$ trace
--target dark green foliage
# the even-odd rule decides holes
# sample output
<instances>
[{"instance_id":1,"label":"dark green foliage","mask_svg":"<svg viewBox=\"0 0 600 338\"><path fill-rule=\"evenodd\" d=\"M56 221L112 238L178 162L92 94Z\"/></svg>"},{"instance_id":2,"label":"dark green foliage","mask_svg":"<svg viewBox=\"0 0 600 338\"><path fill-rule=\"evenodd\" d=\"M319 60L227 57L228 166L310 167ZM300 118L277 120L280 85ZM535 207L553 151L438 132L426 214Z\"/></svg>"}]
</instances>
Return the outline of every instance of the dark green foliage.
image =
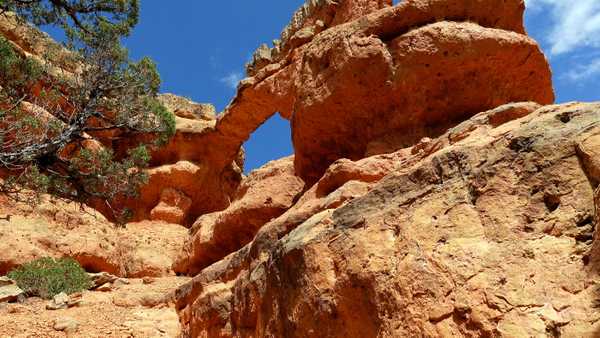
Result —
<instances>
[{"instance_id":1,"label":"dark green foliage","mask_svg":"<svg viewBox=\"0 0 600 338\"><path fill-rule=\"evenodd\" d=\"M0 100L5 100L9 98L9 95L23 95L25 91L42 77L43 69L39 63L29 58L25 59L18 56L9 42L2 36L0 36L0 81L3 87L0 93Z\"/></svg>"},{"instance_id":2,"label":"dark green foliage","mask_svg":"<svg viewBox=\"0 0 600 338\"><path fill-rule=\"evenodd\" d=\"M165 145L170 138L175 135L176 129L176 123L175 116L170 112L157 100L153 98L149 97L145 103L146 107L145 110L152 112L157 118L160 122L159 123L164 127L164 131L157 140L157 145Z\"/></svg>"},{"instance_id":3,"label":"dark green foliage","mask_svg":"<svg viewBox=\"0 0 600 338\"><path fill-rule=\"evenodd\" d=\"M89 277L77 261L71 258L54 259L46 257L27 263L8 274L8 277L14 280L21 289L29 296L38 296L46 299L50 299L54 296L62 292L70 294L89 289L92 285Z\"/></svg>"},{"instance_id":4,"label":"dark green foliage","mask_svg":"<svg viewBox=\"0 0 600 338\"><path fill-rule=\"evenodd\" d=\"M113 212L115 220L128 212L111 203L118 197L135 197L141 186L147 182L147 176L143 170L149 161L151 148L166 143L175 133L175 117L156 99L161 81L155 65L148 57L136 62L130 61L126 50L121 44L121 39L129 34L138 20L139 0L0 0L0 15L8 15L8 10L37 25L55 25L65 29L68 39L65 45L70 51L67 58L77 71L64 78L57 78L56 73L50 71L55 55L41 56L46 60L40 63L17 53L9 41L0 36L0 168L11 174L9 178L0 183L0 191L15 199L36 204L41 194L47 193L57 197L84 203L91 200L104 202ZM140 134L153 135L153 138L140 137L145 142L128 151L116 154L108 147L104 149L89 149L84 146L89 137L102 133L113 135L103 141L107 145L119 139L135 137ZM43 83L41 92L32 91L32 87ZM23 107L24 102L34 104L35 109ZM73 155L66 157L61 155L66 149Z\"/></svg>"},{"instance_id":5,"label":"dark green foliage","mask_svg":"<svg viewBox=\"0 0 600 338\"><path fill-rule=\"evenodd\" d=\"M0 0L0 10L14 12L33 24L40 26L47 25L55 25L61 27L72 38L88 38L93 35L102 35L104 31L109 30L120 36L126 36L137 23L139 15L139 0Z\"/></svg>"}]
</instances>

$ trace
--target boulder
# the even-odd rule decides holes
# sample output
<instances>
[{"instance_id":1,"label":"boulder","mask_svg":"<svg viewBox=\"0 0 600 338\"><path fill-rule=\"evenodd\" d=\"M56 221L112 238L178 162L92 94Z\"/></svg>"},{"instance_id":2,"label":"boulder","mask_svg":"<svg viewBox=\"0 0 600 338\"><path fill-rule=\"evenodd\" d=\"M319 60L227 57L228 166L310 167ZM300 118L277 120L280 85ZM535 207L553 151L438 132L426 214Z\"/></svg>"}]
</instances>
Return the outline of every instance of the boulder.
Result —
<instances>
[{"instance_id":1,"label":"boulder","mask_svg":"<svg viewBox=\"0 0 600 338\"><path fill-rule=\"evenodd\" d=\"M69 307L70 298L66 293L62 292L53 297L51 301L46 305L46 309L49 310L56 310L65 309Z\"/></svg>"},{"instance_id":2,"label":"boulder","mask_svg":"<svg viewBox=\"0 0 600 338\"><path fill-rule=\"evenodd\" d=\"M0 277L0 303L11 302L17 301L20 298L25 296L23 290L19 288L15 282L7 277L3 276L4 277Z\"/></svg>"},{"instance_id":3,"label":"boulder","mask_svg":"<svg viewBox=\"0 0 600 338\"><path fill-rule=\"evenodd\" d=\"M530 101L548 104L554 100L549 66L537 43L524 35L471 23L447 21L435 23L415 28L398 36L388 38L384 44L381 37L352 35L341 29L313 40L307 47L299 77L298 95L292 120L293 139L296 156L296 172L308 182L316 182L333 161L344 157L356 160L364 157L370 143L382 138L396 136L396 150L417 143L421 138L438 136L450 127L477 113L509 102ZM506 82L506 76L515 80Z\"/></svg>"},{"instance_id":4,"label":"boulder","mask_svg":"<svg viewBox=\"0 0 600 338\"><path fill-rule=\"evenodd\" d=\"M92 284L91 289L95 289L106 284L111 284L119 278L106 272L100 272L98 273L88 273L88 275L90 279Z\"/></svg>"},{"instance_id":5,"label":"boulder","mask_svg":"<svg viewBox=\"0 0 600 338\"><path fill-rule=\"evenodd\" d=\"M68 334L71 334L76 333L79 327L79 322L74 319L70 317L59 317L61 318L57 318L54 322L53 327L56 331L63 331Z\"/></svg>"}]
</instances>

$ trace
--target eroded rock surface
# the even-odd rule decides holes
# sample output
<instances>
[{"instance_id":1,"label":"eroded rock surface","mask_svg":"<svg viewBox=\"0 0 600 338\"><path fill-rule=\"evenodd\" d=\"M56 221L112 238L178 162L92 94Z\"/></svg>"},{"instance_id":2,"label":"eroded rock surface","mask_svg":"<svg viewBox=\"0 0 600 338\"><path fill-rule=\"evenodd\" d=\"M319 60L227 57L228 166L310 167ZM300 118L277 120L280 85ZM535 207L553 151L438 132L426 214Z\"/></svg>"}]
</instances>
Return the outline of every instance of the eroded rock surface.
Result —
<instances>
[{"instance_id":1,"label":"eroded rock surface","mask_svg":"<svg viewBox=\"0 0 600 338\"><path fill-rule=\"evenodd\" d=\"M509 102L533 101L543 104L552 103L554 99L549 66L537 43L526 36L523 26L524 3L520 0L455 2L440 0L407 0L395 6L379 1L355 1L323 2L312 10L306 10L304 19L293 23L285 42L268 52L265 46L259 50L260 60L249 73L252 77L241 81L236 97L217 122L216 129L229 138L221 141L221 158L233 159L238 148L257 127L276 112L292 121L296 173L311 185L319 179L331 163L340 158L362 159L369 150L369 144L394 138L394 151L413 144L421 138L438 136L448 128L475 114ZM320 18L321 10L343 10L344 6L367 9L356 16L349 16L347 22L327 26ZM275 58L266 56L278 52L282 54ZM303 38L292 39L299 33Z\"/></svg>"},{"instance_id":2,"label":"eroded rock surface","mask_svg":"<svg viewBox=\"0 0 600 338\"><path fill-rule=\"evenodd\" d=\"M470 337L499 336L510 337L558 335L573 337L596 337L600 331L596 301L599 295L597 260L593 235L596 222L593 173L597 165L588 160L595 136L600 134L600 104L568 104L543 107L528 115L511 121L501 117L516 111L514 106L507 106L480 114L442 135L396 153L393 165L386 177L347 175L350 180L337 189L339 182L324 190L327 196L335 196L353 184L366 186L346 202L330 207L315 208L293 222L294 207L281 217L265 225L251 244L204 270L178 292L180 317L188 336L278 336L291 333L295 336L411 336ZM297 205L305 199L315 200L316 190L309 190ZM366 160L386 162L377 156Z\"/></svg>"},{"instance_id":3,"label":"eroded rock surface","mask_svg":"<svg viewBox=\"0 0 600 338\"><path fill-rule=\"evenodd\" d=\"M393 7L390 0L312 0L299 10L274 47L260 47L231 105L217 118L213 108L168 94L160 98L176 116L177 134L167 145L152 152L150 180L138 200L122 201L134 210L136 219L153 219L117 229L102 220L91 221L72 209L64 212L47 205L27 216L19 205L0 204L0 215L11 214L5 221L0 218L0 250L0 275L17 265L42 256L74 256L88 271L102 271L128 277L163 276L176 272L196 276L173 293L164 291L179 283L146 278L131 288L114 281L101 284L93 296L103 301L84 311L94 312L108 300L126 333L175 335L179 328L166 304L175 299L183 337L598 337L600 333L600 242L597 227L600 202L600 103L570 103L555 106L549 66L535 41L527 37L523 25L524 2L520 0L492 1L406 0ZM276 111L291 121L295 155L268 164L243 178L243 141ZM140 139L129 139L107 145L122 153ZM36 44L13 39L27 54ZM19 320L28 321L29 308L10 307L10 311L24 311ZM85 317L79 332L89 333L91 320ZM189 231L171 222L191 226ZM39 335L45 329L31 325Z\"/></svg>"},{"instance_id":4,"label":"eroded rock surface","mask_svg":"<svg viewBox=\"0 0 600 338\"><path fill-rule=\"evenodd\" d=\"M187 274L194 274L211 264L223 258L232 252L236 251L251 241L262 226L272 219L278 217L292 206L303 190L304 182L294 174L293 157L288 157L283 159L271 162L261 168L254 171L243 181L232 204L224 211L203 215L192 226L190 239L185 243L183 252L175 263L174 268L176 272Z\"/></svg>"},{"instance_id":5,"label":"eroded rock surface","mask_svg":"<svg viewBox=\"0 0 600 338\"><path fill-rule=\"evenodd\" d=\"M309 182L315 182L333 161L342 157L357 159L363 158L369 143L389 135L403 135L398 140L397 149L413 144L423 137L440 135L449 127L476 113L508 102L531 101L547 104L554 101L549 67L541 51L535 42L523 35L498 29L486 28L474 23L440 22L415 29L385 42L372 36L347 36L341 31L334 37L317 37L307 49L303 63L310 66L313 71L303 67L302 86L298 86L298 95L292 120L293 137L296 154L296 168L299 174ZM516 81L505 81L507 75ZM332 47L323 47L324 42ZM323 71L315 72L320 66Z\"/></svg>"},{"instance_id":6,"label":"eroded rock surface","mask_svg":"<svg viewBox=\"0 0 600 338\"><path fill-rule=\"evenodd\" d=\"M121 199L115 202L133 211L133 220L138 221L151 219L190 226L199 216L227 208L241 183L244 160L243 149L238 148L231 159L221 159L216 151L220 146L214 143L218 141L214 136L217 132L215 128L216 123L215 110L211 105L195 103L189 100L169 94L159 96L161 100L176 117L176 134L167 144L152 150L151 168L147 170L150 181L141 189L139 198ZM124 153L150 135L142 135L139 139L133 138L121 139L113 143L112 147L119 153ZM91 204L110 218L113 214L100 203Z\"/></svg>"},{"instance_id":7,"label":"eroded rock surface","mask_svg":"<svg viewBox=\"0 0 600 338\"><path fill-rule=\"evenodd\" d=\"M36 210L26 205L8 200L5 196L0 196L0 217L7 216L7 219L0 219L0 262L0 277L20 265L41 257L71 257L78 261L88 272L106 272L123 277L168 276L174 274L171 267L175 258L180 251L187 235L187 229L180 225L146 221L128 224L124 227L119 227L107 221L103 216L89 208L84 210L73 204L47 199Z\"/></svg>"},{"instance_id":8,"label":"eroded rock surface","mask_svg":"<svg viewBox=\"0 0 600 338\"><path fill-rule=\"evenodd\" d=\"M319 33L324 30L351 20L368 14L379 9L392 5L392 0L343 0L339 1L323 0L309 0L294 13L290 23L283 29L280 40L275 40L273 49L264 44L256 50L251 61L247 66L247 72L249 76L254 76L263 68L273 63L279 62L287 57L296 48L310 41Z\"/></svg>"}]
</instances>

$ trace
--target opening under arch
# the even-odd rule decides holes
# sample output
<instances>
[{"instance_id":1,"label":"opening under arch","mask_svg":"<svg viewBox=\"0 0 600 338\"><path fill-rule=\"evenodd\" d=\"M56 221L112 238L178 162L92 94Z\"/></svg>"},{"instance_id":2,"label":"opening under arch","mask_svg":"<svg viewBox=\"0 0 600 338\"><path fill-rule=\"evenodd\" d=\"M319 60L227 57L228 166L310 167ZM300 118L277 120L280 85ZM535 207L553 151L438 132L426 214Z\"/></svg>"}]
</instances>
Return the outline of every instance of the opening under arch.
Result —
<instances>
[{"instance_id":1,"label":"opening under arch","mask_svg":"<svg viewBox=\"0 0 600 338\"><path fill-rule=\"evenodd\" d=\"M277 113L260 126L257 130L253 132L249 139L245 142L243 146L245 150L245 162L244 169L246 174L255 169L259 168L270 161L282 158L293 154L293 147L291 139L291 132L290 121L283 118Z\"/></svg>"}]
</instances>

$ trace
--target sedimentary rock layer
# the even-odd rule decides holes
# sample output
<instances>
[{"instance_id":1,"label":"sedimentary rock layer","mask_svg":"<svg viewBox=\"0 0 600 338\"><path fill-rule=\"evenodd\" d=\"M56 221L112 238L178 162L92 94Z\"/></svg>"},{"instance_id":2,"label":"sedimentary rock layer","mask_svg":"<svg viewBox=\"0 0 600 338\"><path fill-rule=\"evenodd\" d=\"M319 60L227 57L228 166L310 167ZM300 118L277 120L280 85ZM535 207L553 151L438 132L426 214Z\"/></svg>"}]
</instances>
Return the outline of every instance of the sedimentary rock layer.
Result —
<instances>
[{"instance_id":1,"label":"sedimentary rock layer","mask_svg":"<svg viewBox=\"0 0 600 338\"><path fill-rule=\"evenodd\" d=\"M479 114L438 137L389 155L379 155L356 163L342 162L334 166L354 175L335 175L333 166L327 178L347 176L350 181L339 180L319 193L318 184L306 193L290 211L266 225L251 244L204 270L177 292L180 317L187 336L299 336L356 337L392 336L513 337L546 335L549 331L569 337L592 337L600 332L595 301L598 297L598 254L594 230L597 220L595 198L597 163L592 160L599 134L600 104L570 104L543 107L528 115L535 104L519 104L506 106ZM355 170L366 160L388 166L389 175L365 175L373 169ZM345 202L325 205L324 201L337 199L353 190Z\"/></svg>"}]
</instances>

